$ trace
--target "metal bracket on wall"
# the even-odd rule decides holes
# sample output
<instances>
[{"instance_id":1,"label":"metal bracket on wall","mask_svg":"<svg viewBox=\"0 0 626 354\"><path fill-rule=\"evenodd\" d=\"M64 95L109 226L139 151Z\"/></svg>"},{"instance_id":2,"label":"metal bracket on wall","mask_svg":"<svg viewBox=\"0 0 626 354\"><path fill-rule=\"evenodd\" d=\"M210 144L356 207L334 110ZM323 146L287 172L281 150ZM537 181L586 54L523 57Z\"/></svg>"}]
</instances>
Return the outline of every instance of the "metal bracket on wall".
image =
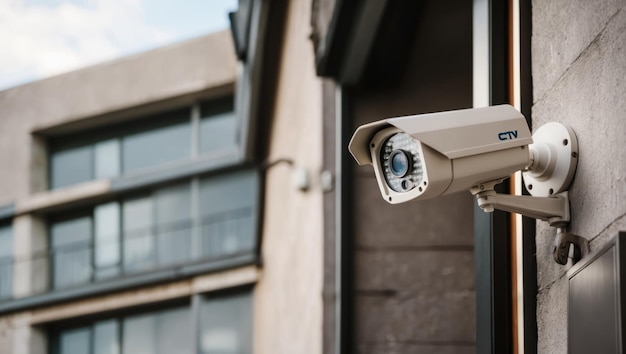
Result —
<instances>
[{"instance_id":1,"label":"metal bracket on wall","mask_svg":"<svg viewBox=\"0 0 626 354\"><path fill-rule=\"evenodd\" d=\"M568 262L571 244L573 247L573 251L572 260L575 265L578 261L583 257L589 253L589 245L587 240L583 237L569 233L564 228L557 228L557 233L555 237L555 245L553 251L554 260L559 264L564 265Z\"/></svg>"}]
</instances>

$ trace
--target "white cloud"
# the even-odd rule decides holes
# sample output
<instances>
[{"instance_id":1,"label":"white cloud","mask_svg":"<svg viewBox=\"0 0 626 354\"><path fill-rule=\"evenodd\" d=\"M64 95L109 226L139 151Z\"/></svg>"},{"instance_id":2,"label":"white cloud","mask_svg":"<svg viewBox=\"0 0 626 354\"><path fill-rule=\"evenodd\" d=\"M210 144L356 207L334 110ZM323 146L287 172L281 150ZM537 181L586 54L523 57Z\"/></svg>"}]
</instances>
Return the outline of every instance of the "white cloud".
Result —
<instances>
[{"instance_id":1,"label":"white cloud","mask_svg":"<svg viewBox=\"0 0 626 354\"><path fill-rule=\"evenodd\" d=\"M161 45L170 41L174 34L162 29L145 24L141 0L86 0L84 4L64 3L53 7L26 5L23 0L0 0L0 90L21 83L69 71L126 54L143 50Z\"/></svg>"}]
</instances>

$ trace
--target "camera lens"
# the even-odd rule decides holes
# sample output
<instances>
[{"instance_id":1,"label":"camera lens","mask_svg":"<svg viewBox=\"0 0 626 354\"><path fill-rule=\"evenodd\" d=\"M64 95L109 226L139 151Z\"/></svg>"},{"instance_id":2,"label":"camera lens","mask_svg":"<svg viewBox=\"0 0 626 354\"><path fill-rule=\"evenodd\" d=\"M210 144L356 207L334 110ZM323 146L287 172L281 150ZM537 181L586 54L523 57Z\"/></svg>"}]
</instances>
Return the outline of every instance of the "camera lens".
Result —
<instances>
[{"instance_id":1,"label":"camera lens","mask_svg":"<svg viewBox=\"0 0 626 354\"><path fill-rule=\"evenodd\" d=\"M400 177L404 177L408 172L410 168L410 161L408 156L406 152L402 150L396 150L391 153L390 159L390 171L396 176Z\"/></svg>"},{"instance_id":2,"label":"camera lens","mask_svg":"<svg viewBox=\"0 0 626 354\"><path fill-rule=\"evenodd\" d=\"M380 151L380 162L383 175L388 187L392 190L399 193L404 193L412 190L422 183L424 172L423 168L419 142L406 133L396 133L389 137L382 145Z\"/></svg>"}]
</instances>

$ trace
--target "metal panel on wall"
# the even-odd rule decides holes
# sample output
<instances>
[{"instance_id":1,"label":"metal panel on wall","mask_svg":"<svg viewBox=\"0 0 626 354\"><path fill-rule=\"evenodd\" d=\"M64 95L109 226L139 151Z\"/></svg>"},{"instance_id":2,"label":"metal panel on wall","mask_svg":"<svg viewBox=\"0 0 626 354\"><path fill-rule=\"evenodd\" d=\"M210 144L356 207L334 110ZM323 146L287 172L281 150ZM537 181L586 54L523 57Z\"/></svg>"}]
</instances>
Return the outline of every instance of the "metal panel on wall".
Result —
<instances>
[{"instance_id":1,"label":"metal panel on wall","mask_svg":"<svg viewBox=\"0 0 626 354\"><path fill-rule=\"evenodd\" d=\"M568 303L568 352L572 354L595 353L622 353L623 328L622 302L624 295L622 282L626 244L626 233L622 232L600 250L575 266L568 273L569 286Z\"/></svg>"}]
</instances>

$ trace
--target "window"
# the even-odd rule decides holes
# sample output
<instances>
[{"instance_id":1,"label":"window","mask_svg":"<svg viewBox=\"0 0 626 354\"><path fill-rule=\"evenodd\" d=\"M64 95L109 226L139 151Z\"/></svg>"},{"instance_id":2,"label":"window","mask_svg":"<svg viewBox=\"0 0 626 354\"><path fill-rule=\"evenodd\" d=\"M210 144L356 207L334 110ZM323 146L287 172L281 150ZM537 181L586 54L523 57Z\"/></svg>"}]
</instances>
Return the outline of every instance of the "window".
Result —
<instances>
[{"instance_id":1,"label":"window","mask_svg":"<svg viewBox=\"0 0 626 354\"><path fill-rule=\"evenodd\" d=\"M149 195L136 198L129 199L123 202L124 236L124 268L130 272L144 269L148 269L154 266L154 260L152 256L154 253L154 237L152 231L152 225L154 224L152 199Z\"/></svg>"},{"instance_id":2,"label":"window","mask_svg":"<svg viewBox=\"0 0 626 354\"><path fill-rule=\"evenodd\" d=\"M123 172L132 172L140 169L186 158L191 156L191 133L190 120L161 127L128 135L122 138L122 148Z\"/></svg>"},{"instance_id":3,"label":"window","mask_svg":"<svg viewBox=\"0 0 626 354\"><path fill-rule=\"evenodd\" d=\"M223 254L236 253L242 251L252 251L254 247L254 237L255 221L251 196L257 195L257 175L239 171L239 173L224 175L209 179L200 180L200 191L199 198L201 221L201 246L202 254L217 256Z\"/></svg>"},{"instance_id":4,"label":"window","mask_svg":"<svg viewBox=\"0 0 626 354\"><path fill-rule=\"evenodd\" d=\"M60 221L53 224L50 230L51 244L54 251L53 258L54 262L53 266L54 278L54 287L59 288L66 287L87 282L91 277L91 257L92 219L88 216L81 216L69 219Z\"/></svg>"},{"instance_id":5,"label":"window","mask_svg":"<svg viewBox=\"0 0 626 354\"><path fill-rule=\"evenodd\" d=\"M53 189L87 181L93 179L92 168L92 146L77 146L58 150L52 155L51 168L51 185Z\"/></svg>"},{"instance_id":6,"label":"window","mask_svg":"<svg viewBox=\"0 0 626 354\"><path fill-rule=\"evenodd\" d=\"M94 147L94 157L95 161L94 168L94 179L110 178L118 176L121 172L120 155L120 147L119 140L115 139L111 139L97 142Z\"/></svg>"},{"instance_id":7,"label":"window","mask_svg":"<svg viewBox=\"0 0 626 354\"><path fill-rule=\"evenodd\" d=\"M53 339L56 353L61 354L164 354L174 353L187 354L193 354L193 346L191 328L191 312L189 307L181 307L119 318L112 318L99 321L84 326L58 330Z\"/></svg>"},{"instance_id":8,"label":"window","mask_svg":"<svg viewBox=\"0 0 626 354\"><path fill-rule=\"evenodd\" d=\"M50 142L50 189L56 189L96 179L116 177L177 161L182 161L201 155L217 154L237 146L237 124L233 110L232 96L221 99L202 102L197 106L148 117L138 121L102 131L88 132L79 136L54 139Z\"/></svg>"},{"instance_id":9,"label":"window","mask_svg":"<svg viewBox=\"0 0 626 354\"><path fill-rule=\"evenodd\" d=\"M102 279L117 276L120 272L120 262L121 258L120 249L120 210L119 203L115 202L112 202L96 206L93 213L94 227L94 275L95 279Z\"/></svg>"},{"instance_id":10,"label":"window","mask_svg":"<svg viewBox=\"0 0 626 354\"><path fill-rule=\"evenodd\" d=\"M199 319L200 317L200 329L199 339L200 353L205 354L252 354L252 300L249 292L236 295L216 297L208 297L201 301Z\"/></svg>"},{"instance_id":11,"label":"window","mask_svg":"<svg viewBox=\"0 0 626 354\"><path fill-rule=\"evenodd\" d=\"M4 224L0 224L0 300L12 298L13 261L13 238L11 225Z\"/></svg>"},{"instance_id":12,"label":"window","mask_svg":"<svg viewBox=\"0 0 626 354\"><path fill-rule=\"evenodd\" d=\"M214 152L224 148L235 146L237 142L237 137L236 122L231 101L223 100L217 102L208 102L201 104L200 109L201 118L200 121L200 153Z\"/></svg>"},{"instance_id":13,"label":"window","mask_svg":"<svg viewBox=\"0 0 626 354\"><path fill-rule=\"evenodd\" d=\"M52 290L81 287L91 283L118 280L110 285L131 284L131 280L122 277L144 274L147 279L156 279L174 272L186 276L218 267L232 266L252 261L256 256L259 200L259 171L243 153L244 147L239 134L244 131L233 110L233 96L198 103L191 106L130 121L118 125L49 140L50 189L54 189L98 179L111 178L110 191L99 204L86 205L87 201L72 211L70 206L46 215L50 253L39 258L49 263L49 283ZM85 287L87 292L97 287Z\"/></svg>"},{"instance_id":14,"label":"window","mask_svg":"<svg viewBox=\"0 0 626 354\"><path fill-rule=\"evenodd\" d=\"M256 213L258 202L258 172L253 169L243 169L238 171L207 177L197 177L187 181L163 186L97 205L81 214L73 213L51 217L50 230L52 252L53 288L59 289L129 274L197 262L208 261L236 255L254 253L256 248Z\"/></svg>"},{"instance_id":15,"label":"window","mask_svg":"<svg viewBox=\"0 0 626 354\"><path fill-rule=\"evenodd\" d=\"M59 346L60 348L59 352L63 354L78 353L88 353L90 350L90 328L78 328L76 329L68 330L61 334L60 338L60 342Z\"/></svg>"},{"instance_id":16,"label":"window","mask_svg":"<svg viewBox=\"0 0 626 354\"><path fill-rule=\"evenodd\" d=\"M185 306L161 309L154 311L102 319L69 327L59 324L53 325L51 334L52 352L58 354L168 354L172 353L183 354L201 353L206 354L252 354L253 332L253 320L252 293L248 291L237 291L239 292L215 295L198 295L200 299L195 306ZM197 330L197 336L192 332ZM192 325L196 321L197 326Z\"/></svg>"}]
</instances>

